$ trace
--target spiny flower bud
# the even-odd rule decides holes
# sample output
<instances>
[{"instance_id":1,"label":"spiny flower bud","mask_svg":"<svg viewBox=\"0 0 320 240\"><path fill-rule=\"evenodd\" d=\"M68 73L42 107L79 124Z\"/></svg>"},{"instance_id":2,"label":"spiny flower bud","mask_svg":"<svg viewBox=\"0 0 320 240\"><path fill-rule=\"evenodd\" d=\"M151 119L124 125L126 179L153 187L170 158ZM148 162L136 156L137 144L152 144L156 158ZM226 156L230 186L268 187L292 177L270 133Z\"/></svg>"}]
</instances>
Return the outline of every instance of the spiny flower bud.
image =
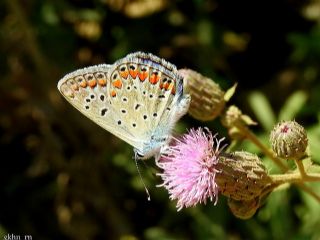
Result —
<instances>
[{"instance_id":1,"label":"spiny flower bud","mask_svg":"<svg viewBox=\"0 0 320 240\"><path fill-rule=\"evenodd\" d=\"M240 109L233 105L226 110L226 111L221 119L221 122L223 126L224 126L228 129L228 133L231 138L234 139L241 139L244 137L237 127L235 125L236 122L238 122L242 123L242 118L241 120L242 113Z\"/></svg>"},{"instance_id":2,"label":"spiny flower bud","mask_svg":"<svg viewBox=\"0 0 320 240\"><path fill-rule=\"evenodd\" d=\"M237 106L231 105L226 111L223 116L221 122L222 120L222 124L227 128L232 129L230 128L235 127L240 124L241 124L245 126L256 125L257 123L252 120L249 116L242 113L242 112Z\"/></svg>"},{"instance_id":3,"label":"spiny flower bud","mask_svg":"<svg viewBox=\"0 0 320 240\"><path fill-rule=\"evenodd\" d=\"M240 121L241 122L242 122L241 115L242 117L242 113L241 110L237 107L233 105L229 107L225 113L222 119L222 123L225 127L230 128L234 126L236 122Z\"/></svg>"},{"instance_id":4,"label":"spiny flower bud","mask_svg":"<svg viewBox=\"0 0 320 240\"><path fill-rule=\"evenodd\" d=\"M248 219L252 217L260 206L259 202L260 202L259 196L250 200L236 200L229 198L228 199L228 205L232 213L237 217L241 219Z\"/></svg>"},{"instance_id":5,"label":"spiny flower bud","mask_svg":"<svg viewBox=\"0 0 320 240\"><path fill-rule=\"evenodd\" d=\"M259 157L253 154L246 152L242 151L240 152L236 152L229 154L220 154L219 161L216 167L217 172L216 175L216 181L219 188L219 192L224 195L235 200L250 200L260 195L265 188L271 183L271 179L268 174L264 166Z\"/></svg>"},{"instance_id":6,"label":"spiny flower bud","mask_svg":"<svg viewBox=\"0 0 320 240\"><path fill-rule=\"evenodd\" d=\"M273 151L280 157L288 159L300 159L305 153L308 144L308 140L307 135L305 129L301 125L294 121L284 121L277 124L271 132L270 136L270 140L272 147Z\"/></svg>"},{"instance_id":7,"label":"spiny flower bud","mask_svg":"<svg viewBox=\"0 0 320 240\"><path fill-rule=\"evenodd\" d=\"M221 119L221 121L222 125L226 127L228 131L229 136L233 139L242 139L245 137L238 127L239 125L245 126L256 125L256 121L255 123L248 115L243 114L239 108L233 105L231 105L226 111Z\"/></svg>"},{"instance_id":8,"label":"spiny flower bud","mask_svg":"<svg viewBox=\"0 0 320 240\"><path fill-rule=\"evenodd\" d=\"M203 121L207 121L212 120L218 116L219 116L225 105L224 95L225 93L220 87L219 85L215 83L212 79L206 77L197 72L190 69L180 69L179 72L185 79L186 85L187 90L191 96L191 101L189 109L189 114L196 119Z\"/></svg>"}]
</instances>

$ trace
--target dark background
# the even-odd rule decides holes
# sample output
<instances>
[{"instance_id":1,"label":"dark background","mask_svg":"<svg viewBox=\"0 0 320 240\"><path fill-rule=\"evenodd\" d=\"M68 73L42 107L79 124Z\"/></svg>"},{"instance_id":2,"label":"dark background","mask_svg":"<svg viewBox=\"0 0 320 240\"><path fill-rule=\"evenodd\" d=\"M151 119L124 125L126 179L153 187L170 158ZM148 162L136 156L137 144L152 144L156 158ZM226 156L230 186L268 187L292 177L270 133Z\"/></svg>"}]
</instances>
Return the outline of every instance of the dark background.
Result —
<instances>
[{"instance_id":1,"label":"dark background","mask_svg":"<svg viewBox=\"0 0 320 240\"><path fill-rule=\"evenodd\" d=\"M230 212L224 198L220 197L218 205L209 204L176 212L175 203L170 201L165 190L155 186L161 183L152 159L140 165L143 177L151 193L152 202L148 202L133 160L133 152L131 147L102 129L83 116L62 98L56 87L58 80L66 73L85 66L102 63L111 63L131 52L140 51L150 52L166 59L181 68L188 67L212 78L226 90L238 81L238 89L231 101L256 120L260 115L252 109L249 97L253 91L261 93L267 98L276 117L281 110L287 98L297 91L303 91L307 99L294 117L308 129L314 149L318 147L320 132L318 120L320 95L319 69L320 57L320 1L263 1L197 0L184 1L154 0L97 0L93 1L75 0L64 1L36 0L25 1L7 0L0 3L0 126L0 151L1 161L0 190L0 237L9 234L30 234L35 239L320 239L320 204L308 195L293 187L272 194L263 208L249 221L238 220ZM184 132L190 127L207 126L221 135L228 134L218 120L202 123L186 115L178 124L177 131ZM267 140L268 131L258 126L253 129L262 139ZM319 184L314 184L314 188L319 192ZM320 157L314 153L316 161Z\"/></svg>"}]
</instances>

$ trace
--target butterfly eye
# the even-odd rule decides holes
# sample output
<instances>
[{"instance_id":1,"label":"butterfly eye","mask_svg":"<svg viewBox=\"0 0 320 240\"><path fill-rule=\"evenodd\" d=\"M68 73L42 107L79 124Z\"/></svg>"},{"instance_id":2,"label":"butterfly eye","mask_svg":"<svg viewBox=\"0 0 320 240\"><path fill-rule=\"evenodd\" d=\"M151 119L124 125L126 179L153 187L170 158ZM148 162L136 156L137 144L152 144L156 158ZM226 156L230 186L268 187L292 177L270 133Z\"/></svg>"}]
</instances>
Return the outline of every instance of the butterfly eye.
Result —
<instances>
[{"instance_id":1,"label":"butterfly eye","mask_svg":"<svg viewBox=\"0 0 320 240\"><path fill-rule=\"evenodd\" d=\"M142 154L138 151L136 151L136 154L138 158L144 158L144 155Z\"/></svg>"}]
</instances>

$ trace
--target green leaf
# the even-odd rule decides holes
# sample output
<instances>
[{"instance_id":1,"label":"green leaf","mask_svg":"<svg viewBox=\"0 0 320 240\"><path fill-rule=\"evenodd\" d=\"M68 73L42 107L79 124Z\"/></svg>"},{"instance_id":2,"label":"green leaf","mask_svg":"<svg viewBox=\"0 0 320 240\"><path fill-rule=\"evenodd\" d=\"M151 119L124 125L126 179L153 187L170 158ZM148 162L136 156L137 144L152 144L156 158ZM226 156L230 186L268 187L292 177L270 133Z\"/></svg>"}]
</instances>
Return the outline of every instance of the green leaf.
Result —
<instances>
[{"instance_id":1,"label":"green leaf","mask_svg":"<svg viewBox=\"0 0 320 240\"><path fill-rule=\"evenodd\" d=\"M172 236L163 229L164 228L158 227L151 227L147 229L146 228L144 235L145 233L145 238L149 240L155 240L170 239L174 239L174 237ZM133 238L131 239L135 239L137 238Z\"/></svg>"},{"instance_id":2,"label":"green leaf","mask_svg":"<svg viewBox=\"0 0 320 240\"><path fill-rule=\"evenodd\" d=\"M313 173L320 173L320 166L318 165L313 165L308 168L308 172Z\"/></svg>"},{"instance_id":3,"label":"green leaf","mask_svg":"<svg viewBox=\"0 0 320 240\"><path fill-rule=\"evenodd\" d=\"M319 123L317 124L312 125L314 126L309 127L306 129L307 131L309 149L308 153L310 154L312 158L312 162L314 162L320 164L320 147L319 149L320 141L320 137L319 139L320 133L320 125Z\"/></svg>"},{"instance_id":4,"label":"green leaf","mask_svg":"<svg viewBox=\"0 0 320 240\"><path fill-rule=\"evenodd\" d=\"M275 123L276 118L274 113L267 98L261 92L255 91L249 95L249 103L258 120L258 121L266 131L268 131L272 128Z\"/></svg>"},{"instance_id":5,"label":"green leaf","mask_svg":"<svg viewBox=\"0 0 320 240\"><path fill-rule=\"evenodd\" d=\"M301 191L301 194L303 205L300 205L296 210L297 215L300 219L301 223L302 223L300 227L304 230L303 231L312 233L313 238L310 235L310 239L319 239L320 233L319 225L320 223L320 205L318 201L309 194L305 192ZM311 187L313 191L313 192L318 193L320 189L320 187L318 183L313 183L308 185Z\"/></svg>"},{"instance_id":6,"label":"green leaf","mask_svg":"<svg viewBox=\"0 0 320 240\"><path fill-rule=\"evenodd\" d=\"M243 120L246 125L257 125L257 123L251 119L251 117L247 115L242 115L241 118Z\"/></svg>"},{"instance_id":7,"label":"green leaf","mask_svg":"<svg viewBox=\"0 0 320 240\"><path fill-rule=\"evenodd\" d=\"M307 95L305 92L301 91L297 91L291 95L286 101L281 110L279 114L279 121L284 120L292 120L302 108L305 104L307 99Z\"/></svg>"}]
</instances>

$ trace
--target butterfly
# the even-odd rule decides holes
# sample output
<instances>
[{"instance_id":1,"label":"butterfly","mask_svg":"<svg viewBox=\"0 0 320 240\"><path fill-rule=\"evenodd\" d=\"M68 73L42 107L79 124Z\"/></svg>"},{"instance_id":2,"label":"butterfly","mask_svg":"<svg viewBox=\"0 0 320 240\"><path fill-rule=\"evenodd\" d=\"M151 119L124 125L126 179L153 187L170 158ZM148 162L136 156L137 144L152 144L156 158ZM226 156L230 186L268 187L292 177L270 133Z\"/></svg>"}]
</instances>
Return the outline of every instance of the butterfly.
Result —
<instances>
[{"instance_id":1,"label":"butterfly","mask_svg":"<svg viewBox=\"0 0 320 240\"><path fill-rule=\"evenodd\" d=\"M190 102L190 95L184 92L184 87L183 78L178 72L174 65L150 53L136 52L128 55L112 64L104 64L92 66L77 70L66 75L59 81L57 86L62 95L77 109L87 117L106 130L133 146L136 158L145 159L155 156L161 152L161 148L167 145L170 140L171 132L176 123L188 110Z\"/></svg>"}]
</instances>

